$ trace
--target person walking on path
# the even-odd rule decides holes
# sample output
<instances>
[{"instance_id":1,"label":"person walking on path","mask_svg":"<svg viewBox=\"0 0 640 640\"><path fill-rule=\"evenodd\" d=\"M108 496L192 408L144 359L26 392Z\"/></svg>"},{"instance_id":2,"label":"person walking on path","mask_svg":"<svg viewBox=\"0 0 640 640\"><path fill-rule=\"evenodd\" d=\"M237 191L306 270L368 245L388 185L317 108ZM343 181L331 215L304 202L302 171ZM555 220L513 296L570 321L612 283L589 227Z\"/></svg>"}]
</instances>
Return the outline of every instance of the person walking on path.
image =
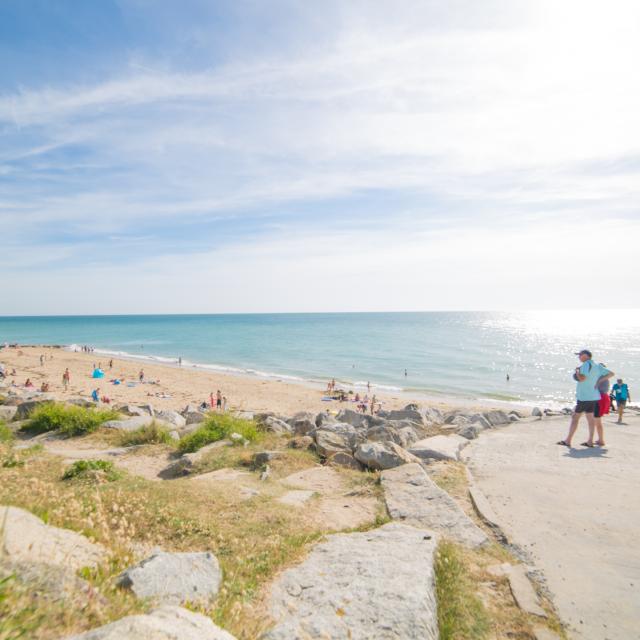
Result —
<instances>
[{"instance_id":1,"label":"person walking on path","mask_svg":"<svg viewBox=\"0 0 640 640\"><path fill-rule=\"evenodd\" d=\"M62 381L65 393L68 389L68 388L70 381L70 373L68 368L66 368L64 372L62 377Z\"/></svg>"},{"instance_id":2,"label":"person walking on path","mask_svg":"<svg viewBox=\"0 0 640 640\"><path fill-rule=\"evenodd\" d=\"M630 393L627 384L623 382L623 379L619 378L613 386L612 388L612 392L615 398L617 405L618 419L616 424L622 424L622 419L627 402L631 401Z\"/></svg>"},{"instance_id":3,"label":"person walking on path","mask_svg":"<svg viewBox=\"0 0 640 640\"><path fill-rule=\"evenodd\" d=\"M598 409L598 417L594 415L595 425L598 437L596 444L602 447L606 446L605 445L603 424L602 421L602 417L610 413L611 402L609 394L610 390L610 382L608 377L598 384L598 390L600 393L600 397ZM603 363L602 366L607 367Z\"/></svg>"},{"instance_id":4,"label":"person walking on path","mask_svg":"<svg viewBox=\"0 0 640 640\"><path fill-rule=\"evenodd\" d=\"M580 358L580 366L576 368L573 376L577 383L576 393L577 401L571 420L568 436L556 444L571 448L571 444L579 423L582 414L586 415L589 431L589 438L581 446L594 447L593 439L595 431L595 418L599 416L599 409L600 393L597 386L604 380L610 378L615 374L592 360L592 354L589 350L585 349L575 354Z\"/></svg>"}]
</instances>

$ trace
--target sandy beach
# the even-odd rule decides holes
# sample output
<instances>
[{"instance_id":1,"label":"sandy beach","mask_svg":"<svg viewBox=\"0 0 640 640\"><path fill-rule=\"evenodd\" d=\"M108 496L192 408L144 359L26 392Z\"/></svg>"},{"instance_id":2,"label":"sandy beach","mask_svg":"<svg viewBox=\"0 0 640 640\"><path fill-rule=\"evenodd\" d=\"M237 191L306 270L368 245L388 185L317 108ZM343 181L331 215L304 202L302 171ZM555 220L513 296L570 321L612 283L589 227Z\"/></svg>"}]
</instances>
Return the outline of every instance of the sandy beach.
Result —
<instances>
[{"instance_id":1,"label":"sandy beach","mask_svg":"<svg viewBox=\"0 0 640 640\"><path fill-rule=\"evenodd\" d=\"M291 415L299 411L337 411L348 406L355 406L355 402L323 401L324 390L318 387L281 380L212 372L197 368L114 358L112 368L108 367L111 357L95 353L74 352L55 347L28 346L16 348L5 348L0 351L0 359L10 373L15 367L16 375L7 377L21 387L29 377L37 390L44 381L48 383L50 392L61 398L72 396L87 396L98 386L101 396L108 396L113 403L152 403L155 408L180 410L190 403L202 403L219 389L227 399L227 409L253 412L268 411ZM405 393L379 393L372 389L384 409L400 408L413 401L445 410L461 406L480 409L499 407L504 409L504 404L451 398L439 399L416 396ZM92 379L93 364L103 367L105 374L104 379ZM63 389L62 378L65 367L69 369L71 377L68 392ZM146 380L142 385L138 381L138 374L143 368ZM113 385L111 379L125 379L123 384ZM44 365L40 364L40 355L44 356Z\"/></svg>"}]
</instances>

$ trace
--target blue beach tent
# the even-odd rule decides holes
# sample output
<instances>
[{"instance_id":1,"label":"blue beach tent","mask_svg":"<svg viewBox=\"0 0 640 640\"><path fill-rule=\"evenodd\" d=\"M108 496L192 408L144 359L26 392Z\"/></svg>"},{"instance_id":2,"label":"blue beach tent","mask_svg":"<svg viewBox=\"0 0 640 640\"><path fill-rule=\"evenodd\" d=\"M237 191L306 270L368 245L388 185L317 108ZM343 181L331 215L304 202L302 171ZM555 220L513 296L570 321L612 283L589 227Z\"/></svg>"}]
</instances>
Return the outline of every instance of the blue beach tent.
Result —
<instances>
[{"instance_id":1,"label":"blue beach tent","mask_svg":"<svg viewBox=\"0 0 640 640\"><path fill-rule=\"evenodd\" d=\"M103 370L97 368L95 369L94 370L92 376L94 379L97 378L104 378L104 374L105 375Z\"/></svg>"}]
</instances>

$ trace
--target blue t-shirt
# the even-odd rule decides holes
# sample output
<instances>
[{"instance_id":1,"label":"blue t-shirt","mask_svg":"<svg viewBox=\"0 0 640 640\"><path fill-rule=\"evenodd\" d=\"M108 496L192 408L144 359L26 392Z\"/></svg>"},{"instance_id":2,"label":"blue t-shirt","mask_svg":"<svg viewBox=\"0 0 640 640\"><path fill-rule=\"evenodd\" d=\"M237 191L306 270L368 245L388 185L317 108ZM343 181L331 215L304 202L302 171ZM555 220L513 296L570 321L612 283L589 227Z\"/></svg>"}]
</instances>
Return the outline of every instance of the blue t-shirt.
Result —
<instances>
[{"instance_id":1,"label":"blue t-shirt","mask_svg":"<svg viewBox=\"0 0 640 640\"><path fill-rule=\"evenodd\" d=\"M626 401L628 398L628 387L626 383L620 384L616 383L613 387L612 390L615 395L616 401Z\"/></svg>"},{"instance_id":2,"label":"blue t-shirt","mask_svg":"<svg viewBox=\"0 0 640 640\"><path fill-rule=\"evenodd\" d=\"M580 373L584 376L586 376L585 380L577 382L576 396L578 401L591 401L600 400L600 392L597 386L598 379L602 376L611 373L604 366L591 360L588 360L580 365Z\"/></svg>"},{"instance_id":3,"label":"blue t-shirt","mask_svg":"<svg viewBox=\"0 0 640 640\"><path fill-rule=\"evenodd\" d=\"M92 399L96 402L98 402L99 398L98 394L94 389L91 394Z\"/></svg>"}]
</instances>

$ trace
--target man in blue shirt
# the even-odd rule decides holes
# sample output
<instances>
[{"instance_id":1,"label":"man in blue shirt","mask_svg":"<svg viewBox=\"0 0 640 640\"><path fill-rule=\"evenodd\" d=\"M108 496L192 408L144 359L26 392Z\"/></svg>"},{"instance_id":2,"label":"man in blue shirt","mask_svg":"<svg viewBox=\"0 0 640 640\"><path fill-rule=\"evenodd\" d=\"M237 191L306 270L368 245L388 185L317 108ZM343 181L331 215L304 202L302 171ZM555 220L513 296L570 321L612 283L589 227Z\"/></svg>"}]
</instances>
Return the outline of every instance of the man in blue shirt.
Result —
<instances>
[{"instance_id":1,"label":"man in blue shirt","mask_svg":"<svg viewBox=\"0 0 640 640\"><path fill-rule=\"evenodd\" d=\"M624 411L627 401L631 401L628 385L620 378L612 387L612 392L615 398L617 406L618 416L617 424L621 424Z\"/></svg>"},{"instance_id":2,"label":"man in blue shirt","mask_svg":"<svg viewBox=\"0 0 640 640\"><path fill-rule=\"evenodd\" d=\"M576 368L573 377L577 383L576 393L577 401L571 421L568 435L565 440L561 440L557 444L564 446L571 447L571 443L582 415L586 415L589 431L589 438L581 446L594 447L593 441L595 430L595 418L600 416L599 410L600 392L598 387L603 381L612 377L614 373L592 360L592 354L589 350L585 349L575 354L580 358L580 366Z\"/></svg>"}]
</instances>

